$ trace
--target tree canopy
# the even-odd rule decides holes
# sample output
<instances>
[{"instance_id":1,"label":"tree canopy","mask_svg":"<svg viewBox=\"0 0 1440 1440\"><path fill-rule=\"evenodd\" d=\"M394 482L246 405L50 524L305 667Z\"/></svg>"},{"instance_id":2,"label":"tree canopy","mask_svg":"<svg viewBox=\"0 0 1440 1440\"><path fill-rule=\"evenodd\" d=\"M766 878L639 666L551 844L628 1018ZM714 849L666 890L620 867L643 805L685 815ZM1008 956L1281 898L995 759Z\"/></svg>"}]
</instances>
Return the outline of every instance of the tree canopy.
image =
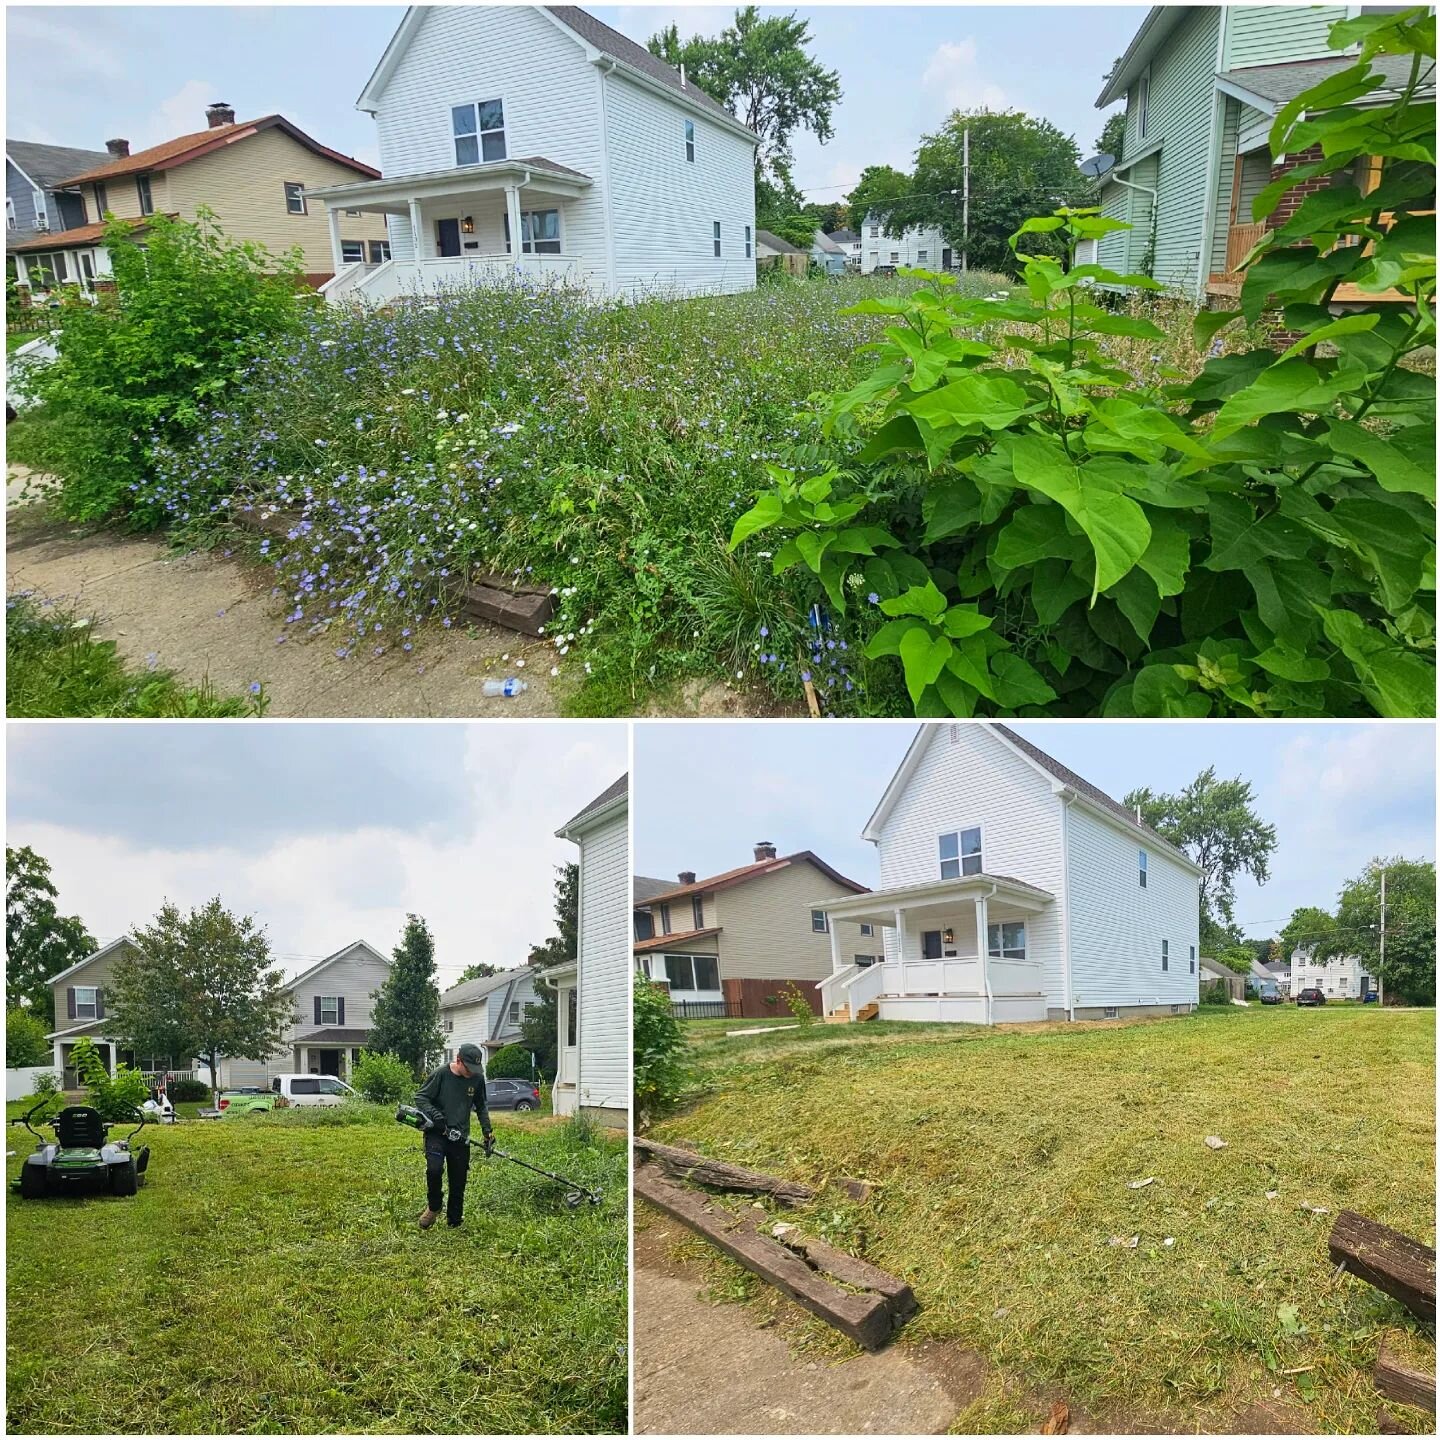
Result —
<instances>
[{"instance_id":1,"label":"tree canopy","mask_svg":"<svg viewBox=\"0 0 1440 1440\"><path fill-rule=\"evenodd\" d=\"M1322 907L1302 906L1295 910L1281 932L1279 942L1285 959L1290 960L1297 948L1309 951L1321 945L1333 934L1336 924L1334 916Z\"/></svg>"},{"instance_id":2,"label":"tree canopy","mask_svg":"<svg viewBox=\"0 0 1440 1440\"><path fill-rule=\"evenodd\" d=\"M810 26L792 14L764 15L753 5L736 10L734 22L715 37L694 36L682 41L674 23L648 40L649 51L673 66L685 65L687 79L734 113L761 138L755 156L757 177L788 184L793 160L791 143L797 132L808 131L823 143L833 137L833 112L842 95L838 72L827 69L810 54Z\"/></svg>"},{"instance_id":3,"label":"tree canopy","mask_svg":"<svg viewBox=\"0 0 1440 1440\"><path fill-rule=\"evenodd\" d=\"M391 969L374 997L369 1048L374 1052L393 1054L408 1064L417 1080L423 1079L442 1051L443 1045L433 939L423 918L409 914L405 930L392 955Z\"/></svg>"},{"instance_id":4,"label":"tree canopy","mask_svg":"<svg viewBox=\"0 0 1440 1440\"><path fill-rule=\"evenodd\" d=\"M864 237L862 229L867 216L873 211L882 221L891 213L896 204L908 196L911 188L910 176L889 165L876 165L865 168L846 199L853 226Z\"/></svg>"},{"instance_id":5,"label":"tree canopy","mask_svg":"<svg viewBox=\"0 0 1440 1440\"><path fill-rule=\"evenodd\" d=\"M455 983L460 984L474 979L489 978L499 973L501 967L487 962L474 962L465 968L460 974Z\"/></svg>"},{"instance_id":6,"label":"tree canopy","mask_svg":"<svg viewBox=\"0 0 1440 1440\"><path fill-rule=\"evenodd\" d=\"M53 882L49 863L31 847L6 847L6 1008L27 1006L52 1029L55 1020L50 978L94 952L97 943L79 917L59 914L57 889Z\"/></svg>"},{"instance_id":7,"label":"tree canopy","mask_svg":"<svg viewBox=\"0 0 1440 1440\"><path fill-rule=\"evenodd\" d=\"M1434 1005L1436 993L1435 865L1433 861L1377 857L1369 862L1362 873L1343 885L1331 932L1316 949L1321 958L1357 955L1365 969L1380 980L1388 996L1399 996L1411 1004ZM1385 876L1385 961L1380 963L1380 880L1382 869Z\"/></svg>"},{"instance_id":8,"label":"tree canopy","mask_svg":"<svg viewBox=\"0 0 1440 1440\"><path fill-rule=\"evenodd\" d=\"M1138 809L1142 820L1189 855L1203 869L1200 884L1201 944L1207 949L1232 942L1234 922L1234 882L1237 876L1248 873L1259 885L1269 880L1268 860L1277 843L1275 829L1256 814L1252 785L1241 777L1221 781L1211 765L1177 795L1158 794L1146 787L1130 791L1123 803L1132 810Z\"/></svg>"},{"instance_id":9,"label":"tree canopy","mask_svg":"<svg viewBox=\"0 0 1440 1440\"><path fill-rule=\"evenodd\" d=\"M576 959L578 951L579 865L572 862L556 867L554 918L557 933L531 950L527 963L538 970ZM557 1062L557 1007L555 989L537 975L535 983L536 1004L523 1012L521 1026L522 1043L536 1056L537 1067L546 1078L553 1079Z\"/></svg>"},{"instance_id":10,"label":"tree canopy","mask_svg":"<svg viewBox=\"0 0 1440 1440\"><path fill-rule=\"evenodd\" d=\"M106 1030L117 1041L136 1052L182 1060L198 1056L209 1063L212 1087L218 1095L220 1057L264 1061L279 1051L294 1017L294 1003L263 931L250 916L233 916L217 897L185 915L168 901L148 925L136 928L113 965L107 993Z\"/></svg>"},{"instance_id":11,"label":"tree canopy","mask_svg":"<svg viewBox=\"0 0 1440 1440\"><path fill-rule=\"evenodd\" d=\"M1125 110L1121 109L1108 116L1096 141L1096 145L1098 153L1111 155L1117 162L1123 158L1123 145L1126 126Z\"/></svg>"}]
</instances>

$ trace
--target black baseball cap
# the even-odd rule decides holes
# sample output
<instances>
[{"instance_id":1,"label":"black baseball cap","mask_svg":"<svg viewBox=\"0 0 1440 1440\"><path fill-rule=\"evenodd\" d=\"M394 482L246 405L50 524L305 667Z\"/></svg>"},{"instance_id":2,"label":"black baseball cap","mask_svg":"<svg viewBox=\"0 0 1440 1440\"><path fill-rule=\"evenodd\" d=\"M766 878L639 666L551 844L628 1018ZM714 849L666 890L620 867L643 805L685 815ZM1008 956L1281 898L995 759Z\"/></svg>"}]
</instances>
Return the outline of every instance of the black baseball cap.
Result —
<instances>
[{"instance_id":1,"label":"black baseball cap","mask_svg":"<svg viewBox=\"0 0 1440 1440\"><path fill-rule=\"evenodd\" d=\"M460 1046L458 1052L458 1059L469 1069L475 1071L483 1071L484 1061L483 1053L480 1047L472 1043L465 1043Z\"/></svg>"}]
</instances>

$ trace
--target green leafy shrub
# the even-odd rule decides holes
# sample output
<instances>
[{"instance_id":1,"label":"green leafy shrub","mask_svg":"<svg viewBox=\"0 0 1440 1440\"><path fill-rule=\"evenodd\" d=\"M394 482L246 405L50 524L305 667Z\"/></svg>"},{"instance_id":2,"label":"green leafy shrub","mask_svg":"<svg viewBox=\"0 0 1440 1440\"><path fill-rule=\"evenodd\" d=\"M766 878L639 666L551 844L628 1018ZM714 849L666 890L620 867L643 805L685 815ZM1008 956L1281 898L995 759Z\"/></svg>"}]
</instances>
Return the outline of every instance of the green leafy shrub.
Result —
<instances>
[{"instance_id":1,"label":"green leafy shrub","mask_svg":"<svg viewBox=\"0 0 1440 1440\"><path fill-rule=\"evenodd\" d=\"M115 280L114 303L65 305L58 310L57 360L32 372L25 383L42 408L22 459L61 478L59 505L73 519L90 519L131 511L138 490L149 476L151 447L159 440L171 445L195 434L206 408L241 378L250 364L280 333L297 328L305 308L318 302L302 295L302 262L298 251L279 260L255 242L227 240L207 210L193 223L156 215L146 220L142 244L133 221L111 220L104 232Z\"/></svg>"},{"instance_id":2,"label":"green leafy shrub","mask_svg":"<svg viewBox=\"0 0 1440 1440\"><path fill-rule=\"evenodd\" d=\"M781 998L796 1021L803 1026L811 1024L816 1018L809 1000L792 981L781 993Z\"/></svg>"},{"instance_id":3,"label":"green leafy shrub","mask_svg":"<svg viewBox=\"0 0 1440 1440\"><path fill-rule=\"evenodd\" d=\"M1229 1005L1231 999L1229 990L1226 982L1222 980L1216 980L1200 985L1199 1001L1200 1005Z\"/></svg>"},{"instance_id":4,"label":"green leafy shrub","mask_svg":"<svg viewBox=\"0 0 1440 1440\"><path fill-rule=\"evenodd\" d=\"M534 1077L534 1071L529 1050L524 1045L516 1043L507 1045L496 1051L486 1064L486 1076L493 1079L504 1078L514 1078L529 1079Z\"/></svg>"},{"instance_id":5,"label":"green leafy shrub","mask_svg":"<svg viewBox=\"0 0 1440 1440\"><path fill-rule=\"evenodd\" d=\"M193 1078L180 1078L170 1081L166 1088L168 1096L172 1103L201 1102L208 1102L211 1097L210 1087L203 1082Z\"/></svg>"},{"instance_id":6,"label":"green leafy shrub","mask_svg":"<svg viewBox=\"0 0 1440 1440\"><path fill-rule=\"evenodd\" d=\"M353 1068L350 1082L365 1100L377 1104L393 1105L411 1100L415 1092L416 1083L409 1064L393 1054L362 1050Z\"/></svg>"},{"instance_id":7,"label":"green leafy shrub","mask_svg":"<svg viewBox=\"0 0 1440 1440\"><path fill-rule=\"evenodd\" d=\"M89 1102L106 1121L122 1121L133 1118L135 1112L149 1097L149 1088L140 1070L122 1063L116 1064L114 1076L110 1075L93 1042L87 1037L83 1037L72 1047L72 1062L82 1085L86 1088Z\"/></svg>"},{"instance_id":8,"label":"green leafy shrub","mask_svg":"<svg viewBox=\"0 0 1440 1440\"><path fill-rule=\"evenodd\" d=\"M44 1065L52 1059L52 1050L47 1040L48 1026L27 1007L14 1006L7 1009L6 1024L5 1063L8 1068L22 1068Z\"/></svg>"},{"instance_id":9,"label":"green leafy shrub","mask_svg":"<svg viewBox=\"0 0 1440 1440\"><path fill-rule=\"evenodd\" d=\"M48 1071L35 1076L35 1087L32 1099L40 1099L53 1098L59 1094L61 1078L56 1072Z\"/></svg>"},{"instance_id":10,"label":"green leafy shrub","mask_svg":"<svg viewBox=\"0 0 1440 1440\"><path fill-rule=\"evenodd\" d=\"M685 1043L680 1023L675 1017L668 991L636 973L633 1006L634 1107L637 1123L644 1124L673 1106L682 1092L687 1074L683 1059Z\"/></svg>"},{"instance_id":11,"label":"green leafy shrub","mask_svg":"<svg viewBox=\"0 0 1440 1440\"><path fill-rule=\"evenodd\" d=\"M1359 60L1282 109L1270 136L1275 154L1321 146L1324 158L1291 170L1257 197L1256 218L1270 216L1288 190L1327 174L1335 179L1268 233L1246 265L1239 310L1198 316L1196 343L1213 345L1224 326L1277 308L1297 340L1278 354L1265 347L1215 355L1184 384L1138 374L1115 360L1114 341L1162 343L1161 327L1100 303L1096 286L1156 291L1156 281L1075 261L1079 245L1126 226L1089 209L1028 220L1011 239L1024 293L977 300L958 295L943 275L919 292L863 302L854 311L890 317L873 374L827 402L825 430L861 446L854 464L809 473L771 465L772 486L732 528L731 547L763 535L777 573L807 571L871 660L889 663L918 715L1005 714L1411 716L1434 714L1434 379L1410 367L1434 338L1434 223L1434 138L1434 106L1415 100L1425 59L1434 55L1434 18L1419 10L1338 23L1331 44L1361 43ZM1411 56L1411 82L1386 103L1352 107L1382 84L1369 63L1379 53ZM1398 291L1409 303L1332 314L1341 284L1362 297ZM1378 187L1364 195L1340 174L1365 155L1385 161ZM1065 261L1022 253L1029 235L1060 243Z\"/></svg>"}]
</instances>

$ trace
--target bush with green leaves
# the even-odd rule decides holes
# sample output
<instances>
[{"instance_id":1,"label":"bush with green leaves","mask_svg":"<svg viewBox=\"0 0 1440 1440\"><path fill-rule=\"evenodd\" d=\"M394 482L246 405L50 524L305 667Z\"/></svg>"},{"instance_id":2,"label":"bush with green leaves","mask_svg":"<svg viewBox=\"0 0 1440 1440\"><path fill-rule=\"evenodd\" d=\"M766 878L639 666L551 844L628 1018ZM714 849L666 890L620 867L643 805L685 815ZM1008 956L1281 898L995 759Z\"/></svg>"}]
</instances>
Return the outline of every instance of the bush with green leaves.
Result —
<instances>
[{"instance_id":1,"label":"bush with green leaves","mask_svg":"<svg viewBox=\"0 0 1440 1440\"><path fill-rule=\"evenodd\" d=\"M72 1062L80 1082L86 1089L89 1103L100 1113L102 1119L112 1122L133 1119L136 1111L149 1097L149 1088L142 1073L137 1069L123 1063L117 1064L112 1077L90 1037L82 1037L72 1048Z\"/></svg>"},{"instance_id":2,"label":"bush with green leaves","mask_svg":"<svg viewBox=\"0 0 1440 1440\"><path fill-rule=\"evenodd\" d=\"M166 1087L168 1098L175 1104L190 1102L207 1102L211 1097L210 1087L206 1083L194 1078L180 1078L170 1081Z\"/></svg>"},{"instance_id":3,"label":"bush with green leaves","mask_svg":"<svg viewBox=\"0 0 1440 1440\"><path fill-rule=\"evenodd\" d=\"M486 1064L486 1076L491 1079L508 1078L531 1079L535 1074L530 1051L524 1045L516 1043L499 1048Z\"/></svg>"},{"instance_id":4,"label":"bush with green leaves","mask_svg":"<svg viewBox=\"0 0 1440 1440\"><path fill-rule=\"evenodd\" d=\"M21 1068L39 1066L48 1063L52 1057L51 1047L46 1038L49 1029L41 1018L26 1006L13 1006L7 1009L6 1024L5 1063L8 1068Z\"/></svg>"},{"instance_id":5,"label":"bush with green leaves","mask_svg":"<svg viewBox=\"0 0 1440 1440\"><path fill-rule=\"evenodd\" d=\"M775 573L809 572L835 618L870 659L892 665L917 715L1062 714L1169 716L1417 716L1434 714L1435 381L1414 364L1435 338L1434 105L1417 94L1434 61L1434 16L1417 9L1337 23L1330 43L1361 48L1356 62L1280 110L1270 136L1275 154L1320 149L1324 157L1290 170L1257 197L1254 214L1264 220L1296 185L1332 177L1263 238L1245 264L1239 310L1198 315L1196 341L1217 346L1198 376L1171 386L1130 372L1112 354L1116 340L1163 340L1159 326L1101 303L1106 289L1159 290L1154 280L1075 261L1079 247L1125 225L1088 209L1028 220L1011 239L1025 292L976 300L957 293L944 275L914 294L863 301L854 311L891 317L873 374L827 402L825 430L858 446L855 462L808 475L771 465L772 484L732 529L731 550L754 536L772 550ZM1219 330L1275 309L1297 338L1285 348L1219 353ZM1410 82L1391 95L1371 62L1379 55L1410 57ZM1344 177L1362 156L1384 164L1378 186L1364 194ZM1065 260L1023 253L1029 235L1061 242Z\"/></svg>"},{"instance_id":6,"label":"bush with green leaves","mask_svg":"<svg viewBox=\"0 0 1440 1440\"><path fill-rule=\"evenodd\" d=\"M816 1018L809 999L796 984L792 981L782 991L780 997L796 1022L804 1026L811 1024Z\"/></svg>"},{"instance_id":7,"label":"bush with green leaves","mask_svg":"<svg viewBox=\"0 0 1440 1440\"><path fill-rule=\"evenodd\" d=\"M353 1067L350 1082L365 1100L378 1104L396 1104L410 1101L415 1093L416 1083L410 1067L405 1061L391 1053L380 1053L362 1050Z\"/></svg>"},{"instance_id":8,"label":"bush with green leaves","mask_svg":"<svg viewBox=\"0 0 1440 1440\"><path fill-rule=\"evenodd\" d=\"M634 1106L637 1123L644 1124L672 1107L678 1101L686 1082L687 1070L683 1060L685 1041L680 1022L675 1018L668 990L651 982L637 972L635 979L633 1005L633 1062Z\"/></svg>"},{"instance_id":9,"label":"bush with green leaves","mask_svg":"<svg viewBox=\"0 0 1440 1440\"><path fill-rule=\"evenodd\" d=\"M57 312L57 360L27 373L27 391L44 406L28 427L23 460L60 478L59 505L73 519L92 519L132 511L139 489L150 478L152 446L177 443L197 433L207 409L229 391L280 333L293 330L317 300L304 291L300 253L277 258L255 242L228 239L205 209L193 223L152 215L140 234L132 221L112 220L104 232L115 284L113 303L64 305Z\"/></svg>"}]
</instances>

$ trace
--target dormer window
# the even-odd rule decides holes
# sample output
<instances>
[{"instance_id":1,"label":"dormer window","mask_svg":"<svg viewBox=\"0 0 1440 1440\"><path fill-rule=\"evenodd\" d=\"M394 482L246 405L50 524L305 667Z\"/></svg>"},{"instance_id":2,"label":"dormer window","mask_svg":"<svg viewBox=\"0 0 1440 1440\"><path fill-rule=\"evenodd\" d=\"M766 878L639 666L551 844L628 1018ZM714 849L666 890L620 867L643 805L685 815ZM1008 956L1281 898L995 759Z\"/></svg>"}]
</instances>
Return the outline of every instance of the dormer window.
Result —
<instances>
[{"instance_id":1,"label":"dormer window","mask_svg":"<svg viewBox=\"0 0 1440 1440\"><path fill-rule=\"evenodd\" d=\"M685 156L687 163L695 163L695 126L693 121L687 120L684 123Z\"/></svg>"},{"instance_id":2,"label":"dormer window","mask_svg":"<svg viewBox=\"0 0 1440 1440\"><path fill-rule=\"evenodd\" d=\"M503 106L500 98L452 107L452 127L457 165L469 165L484 162L502 161L507 158Z\"/></svg>"},{"instance_id":3,"label":"dormer window","mask_svg":"<svg viewBox=\"0 0 1440 1440\"><path fill-rule=\"evenodd\" d=\"M951 879L982 873L983 868L982 849L982 832L978 826L940 835L938 845L939 850L940 878Z\"/></svg>"}]
</instances>

